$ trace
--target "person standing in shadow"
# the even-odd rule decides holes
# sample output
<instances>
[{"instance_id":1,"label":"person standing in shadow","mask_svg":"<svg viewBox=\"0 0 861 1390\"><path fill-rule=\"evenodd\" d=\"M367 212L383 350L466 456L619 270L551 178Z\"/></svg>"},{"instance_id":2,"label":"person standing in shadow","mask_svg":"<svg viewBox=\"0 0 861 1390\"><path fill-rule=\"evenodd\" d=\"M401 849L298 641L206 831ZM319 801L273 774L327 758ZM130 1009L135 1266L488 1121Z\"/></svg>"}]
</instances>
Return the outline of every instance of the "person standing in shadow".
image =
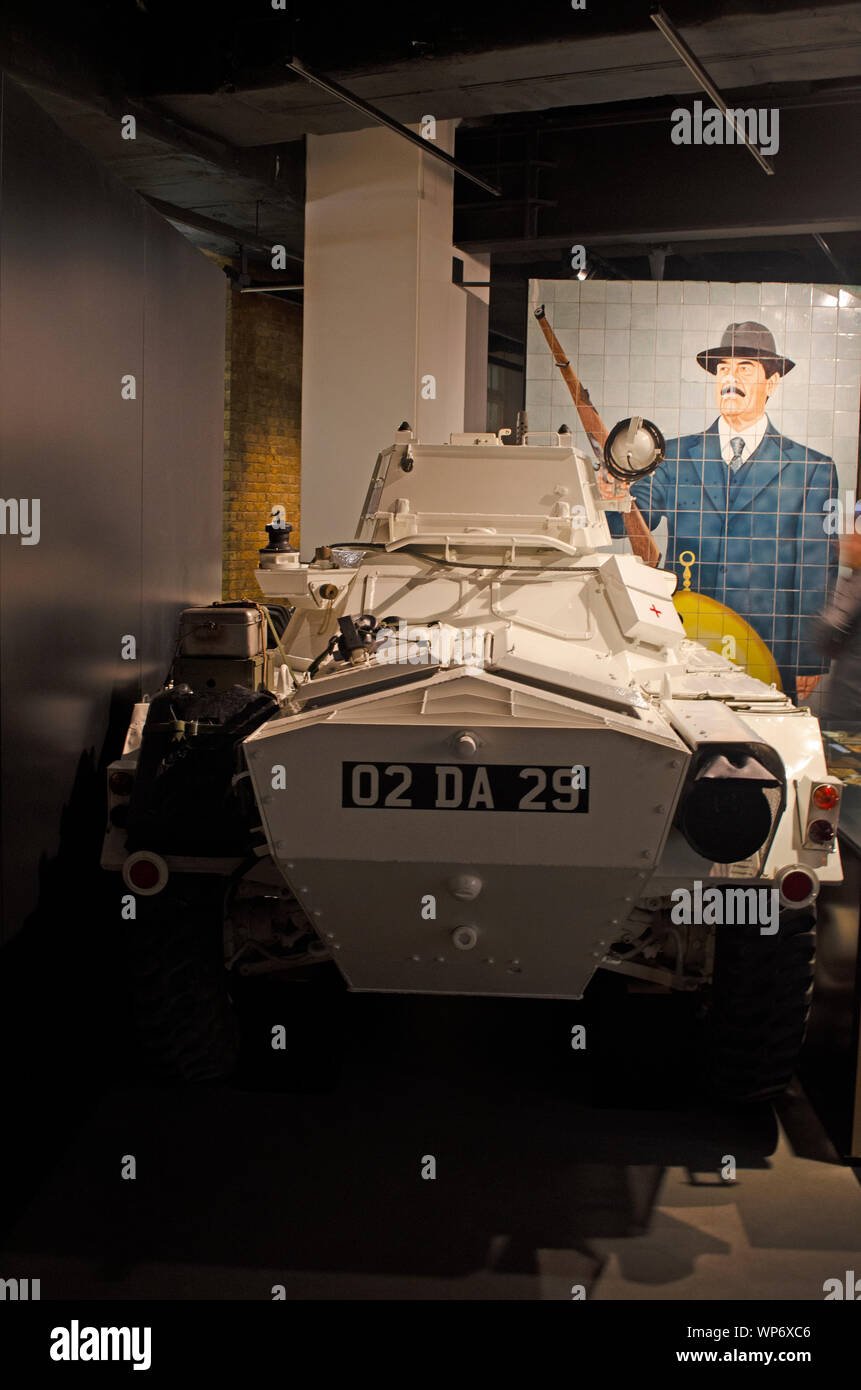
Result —
<instances>
[{"instance_id":1,"label":"person standing in shadow","mask_svg":"<svg viewBox=\"0 0 861 1390\"><path fill-rule=\"evenodd\" d=\"M861 722L861 533L854 531L841 538L840 563L849 569L850 573L838 579L832 598L813 625L811 635L827 660L831 658L831 668L805 702L826 726L842 728L849 724ZM855 506L855 526L861 525L861 501Z\"/></svg>"}]
</instances>

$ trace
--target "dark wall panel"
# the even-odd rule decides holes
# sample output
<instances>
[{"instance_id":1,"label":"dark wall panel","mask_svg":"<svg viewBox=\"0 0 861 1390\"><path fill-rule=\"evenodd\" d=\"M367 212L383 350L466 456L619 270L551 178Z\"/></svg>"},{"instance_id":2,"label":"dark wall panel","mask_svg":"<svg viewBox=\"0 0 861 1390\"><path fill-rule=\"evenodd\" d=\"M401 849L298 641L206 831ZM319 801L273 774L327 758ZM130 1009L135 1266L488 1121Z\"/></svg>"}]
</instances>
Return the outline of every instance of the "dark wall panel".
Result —
<instances>
[{"instance_id":1,"label":"dark wall panel","mask_svg":"<svg viewBox=\"0 0 861 1390\"><path fill-rule=\"evenodd\" d=\"M218 592L223 384L223 277L200 254L58 130L21 90L3 78L0 152L0 498L39 498L42 531L38 545L23 545L17 535L0 535L0 880L4 936L15 934L37 903L40 874L59 852L62 826L77 816L76 788L100 775L99 759L117 751L107 732L142 689L142 672L162 672L169 650L167 610ZM139 661L121 660L121 640L127 633L137 638ZM122 400L121 377L136 376L136 399ZM195 541L191 503L202 522Z\"/></svg>"},{"instance_id":2,"label":"dark wall panel","mask_svg":"<svg viewBox=\"0 0 861 1390\"><path fill-rule=\"evenodd\" d=\"M150 694L161 684L172 654L178 608L220 599L222 530L224 421L223 394L227 281L221 272L157 214L145 208L146 287L144 309L145 374L143 402L142 576L143 580L143 690Z\"/></svg>"}]
</instances>

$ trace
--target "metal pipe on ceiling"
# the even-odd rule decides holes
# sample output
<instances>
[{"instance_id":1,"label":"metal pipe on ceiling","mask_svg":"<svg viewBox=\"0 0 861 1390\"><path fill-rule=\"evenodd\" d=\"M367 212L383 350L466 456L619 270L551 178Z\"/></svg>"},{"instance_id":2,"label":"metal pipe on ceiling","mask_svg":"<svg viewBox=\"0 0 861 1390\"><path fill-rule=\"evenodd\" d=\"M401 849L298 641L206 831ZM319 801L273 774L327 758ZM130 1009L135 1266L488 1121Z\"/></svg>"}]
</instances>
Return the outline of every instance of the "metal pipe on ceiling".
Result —
<instances>
[{"instance_id":1,"label":"metal pipe on ceiling","mask_svg":"<svg viewBox=\"0 0 861 1390\"><path fill-rule=\"evenodd\" d=\"M443 162L454 171L496 197L501 196L501 190L469 171L446 152L435 147L432 142L417 135L407 127L395 120L330 79L310 70L299 60L294 58L286 64L287 67L313 84L414 144L424 152Z\"/></svg>"},{"instance_id":2,"label":"metal pipe on ceiling","mask_svg":"<svg viewBox=\"0 0 861 1390\"><path fill-rule=\"evenodd\" d=\"M836 270L842 280L845 282L850 278L845 269L840 261L835 255L823 236L817 232L812 233L813 239L816 244Z\"/></svg>"},{"instance_id":3,"label":"metal pipe on ceiling","mask_svg":"<svg viewBox=\"0 0 861 1390\"><path fill-rule=\"evenodd\" d=\"M737 125L729 110L725 101L709 74L696 57L672 22L659 5L652 9L650 16L653 22L703 89L708 94L767 175L774 175L774 168L747 136L746 132Z\"/></svg>"}]
</instances>

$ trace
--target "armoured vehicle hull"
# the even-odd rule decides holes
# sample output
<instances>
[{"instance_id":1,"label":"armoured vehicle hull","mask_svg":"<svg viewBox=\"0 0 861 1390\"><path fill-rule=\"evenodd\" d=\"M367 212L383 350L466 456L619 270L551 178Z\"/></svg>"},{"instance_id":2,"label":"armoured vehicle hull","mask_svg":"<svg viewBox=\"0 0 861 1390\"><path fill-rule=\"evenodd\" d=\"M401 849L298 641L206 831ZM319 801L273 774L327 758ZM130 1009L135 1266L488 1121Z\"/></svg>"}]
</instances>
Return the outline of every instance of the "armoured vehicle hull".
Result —
<instances>
[{"instance_id":1,"label":"armoured vehicle hull","mask_svg":"<svg viewBox=\"0 0 861 1390\"><path fill-rule=\"evenodd\" d=\"M244 705L248 728L218 715L216 676L180 650L182 683L169 684L145 719L140 753L134 733L114 771L136 771L125 827L109 826L103 863L121 869L132 892L156 899L192 872L227 875L227 958L233 969L254 974L330 959L351 990L579 998L598 969L659 988L700 991L716 1022L719 1085L745 1100L773 1094L785 1084L804 1034L818 888L842 875L835 834L841 787L827 773L817 721L783 694L687 638L672 600L675 576L612 549L604 512L627 501L602 498L590 463L571 447L504 446L492 436L422 447L405 428L377 463L355 541L334 544L305 566L285 544L262 552L259 620L264 676ZM191 773L206 737L234 759L222 811L230 804L235 843L192 836L214 802ZM292 611L282 633L270 619L276 602Z\"/></svg>"}]
</instances>

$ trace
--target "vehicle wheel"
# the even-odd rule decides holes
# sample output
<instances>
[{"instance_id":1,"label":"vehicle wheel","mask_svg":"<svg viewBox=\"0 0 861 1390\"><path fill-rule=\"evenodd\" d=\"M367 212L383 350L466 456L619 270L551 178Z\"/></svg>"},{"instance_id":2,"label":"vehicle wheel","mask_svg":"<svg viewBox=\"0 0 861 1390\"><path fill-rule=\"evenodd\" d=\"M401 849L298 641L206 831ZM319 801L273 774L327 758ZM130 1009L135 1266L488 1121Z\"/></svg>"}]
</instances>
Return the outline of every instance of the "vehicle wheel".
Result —
<instances>
[{"instance_id":1,"label":"vehicle wheel","mask_svg":"<svg viewBox=\"0 0 861 1390\"><path fill-rule=\"evenodd\" d=\"M779 931L773 936L761 936L756 928L725 926L717 929L714 977L708 1019L710 1078L716 1097L739 1103L768 1101L780 1095L789 1084L805 1037L813 986L813 966L815 954L815 908L780 913Z\"/></svg>"},{"instance_id":2,"label":"vehicle wheel","mask_svg":"<svg viewBox=\"0 0 861 1390\"><path fill-rule=\"evenodd\" d=\"M195 1083L230 1078L236 1071L239 1035L228 993L227 973L223 963L222 920L223 879L194 875L175 875L161 894L137 900L137 920L129 925L132 1020L138 1059L146 1075L168 1082Z\"/></svg>"}]
</instances>

